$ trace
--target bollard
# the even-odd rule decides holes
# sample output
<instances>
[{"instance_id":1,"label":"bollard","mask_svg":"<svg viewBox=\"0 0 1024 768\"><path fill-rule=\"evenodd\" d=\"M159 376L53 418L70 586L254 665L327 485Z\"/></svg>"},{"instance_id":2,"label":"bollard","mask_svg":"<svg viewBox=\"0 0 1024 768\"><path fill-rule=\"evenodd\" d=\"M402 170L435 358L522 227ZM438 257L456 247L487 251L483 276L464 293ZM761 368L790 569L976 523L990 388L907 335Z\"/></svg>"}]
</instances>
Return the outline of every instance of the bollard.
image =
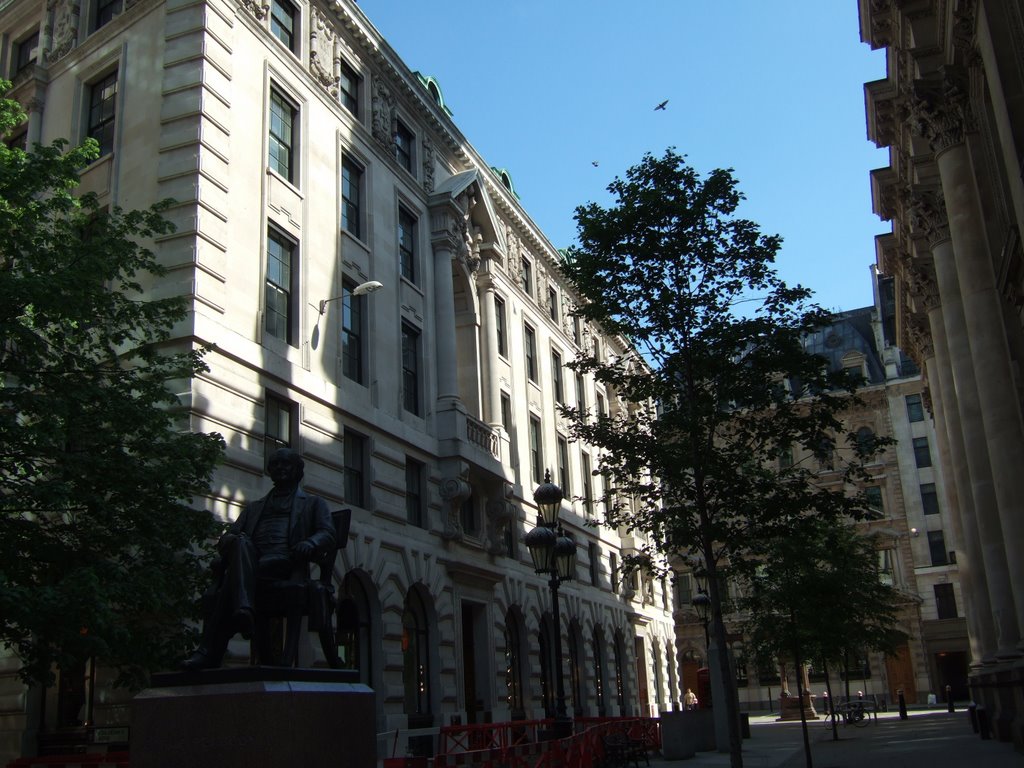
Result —
<instances>
[{"instance_id":1,"label":"bollard","mask_svg":"<svg viewBox=\"0 0 1024 768\"><path fill-rule=\"evenodd\" d=\"M908 720L908 714L904 695L904 691L901 687L897 692L898 694L899 714L900 720Z\"/></svg>"},{"instance_id":2,"label":"bollard","mask_svg":"<svg viewBox=\"0 0 1024 768\"><path fill-rule=\"evenodd\" d=\"M967 706L969 718L973 732L977 734L979 730L977 714L977 703L971 702Z\"/></svg>"},{"instance_id":3,"label":"bollard","mask_svg":"<svg viewBox=\"0 0 1024 768\"><path fill-rule=\"evenodd\" d=\"M955 710L951 687L950 685L946 685L945 690L947 702L947 711L952 714Z\"/></svg>"}]
</instances>

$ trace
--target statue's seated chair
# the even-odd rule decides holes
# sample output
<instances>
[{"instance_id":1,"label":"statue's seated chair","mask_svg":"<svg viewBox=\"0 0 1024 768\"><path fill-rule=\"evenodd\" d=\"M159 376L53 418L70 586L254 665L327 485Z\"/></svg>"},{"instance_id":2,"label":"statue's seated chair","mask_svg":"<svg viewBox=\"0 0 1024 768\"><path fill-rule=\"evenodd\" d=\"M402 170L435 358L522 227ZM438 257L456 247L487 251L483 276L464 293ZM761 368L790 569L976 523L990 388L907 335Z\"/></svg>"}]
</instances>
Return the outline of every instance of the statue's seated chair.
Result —
<instances>
[{"instance_id":1,"label":"statue's seated chair","mask_svg":"<svg viewBox=\"0 0 1024 768\"><path fill-rule=\"evenodd\" d=\"M351 519L351 509L342 509L331 512L337 546L325 551L309 563L318 567L318 574L315 579L310 576L308 566L305 570L305 578L280 579L260 578L257 583L253 635L251 639L250 654L251 664L291 667L296 665L303 616L308 617L308 630L318 632L324 656L331 668L339 668L340 664L334 628L334 613L338 604L333 583L333 573L338 551L346 545ZM280 626L276 620L284 620L284 643L275 642L275 626ZM214 561L215 581L219 581L222 564ZM213 605L208 599L205 607L208 616ZM212 589L208 594L208 598L214 593Z\"/></svg>"},{"instance_id":2,"label":"statue's seated chair","mask_svg":"<svg viewBox=\"0 0 1024 768\"><path fill-rule=\"evenodd\" d=\"M308 630L318 633L324 656L331 668L340 668L333 618L337 603L333 579L334 566L338 551L346 545L351 519L351 509L344 509L331 512L337 546L311 561L318 569L317 579L307 576L305 581L261 579L257 585L255 623L251 654L254 663L276 666L294 667L297 661L299 641L303 615L308 617ZM284 619L285 635L283 649L276 650L272 631L275 618Z\"/></svg>"}]
</instances>

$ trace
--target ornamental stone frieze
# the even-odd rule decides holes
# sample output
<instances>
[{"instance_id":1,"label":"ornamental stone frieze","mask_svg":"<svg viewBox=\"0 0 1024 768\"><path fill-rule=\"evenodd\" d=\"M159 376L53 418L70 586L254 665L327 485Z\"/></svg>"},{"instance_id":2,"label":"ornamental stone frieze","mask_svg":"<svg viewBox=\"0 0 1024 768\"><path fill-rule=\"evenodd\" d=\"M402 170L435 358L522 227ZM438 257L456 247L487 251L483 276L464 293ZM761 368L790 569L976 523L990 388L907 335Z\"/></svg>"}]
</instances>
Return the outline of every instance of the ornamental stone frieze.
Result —
<instances>
[{"instance_id":1,"label":"ornamental stone frieze","mask_svg":"<svg viewBox=\"0 0 1024 768\"><path fill-rule=\"evenodd\" d=\"M933 357L935 353L927 319L920 313L908 313L905 317L905 335L910 343L909 348L911 355L922 369L924 368L923 362Z\"/></svg>"},{"instance_id":2,"label":"ornamental stone frieze","mask_svg":"<svg viewBox=\"0 0 1024 768\"><path fill-rule=\"evenodd\" d=\"M72 50L77 43L77 39L81 7L80 0L50 0L47 7L47 22L45 26L45 34L51 41L51 47L45 58L48 63L56 62Z\"/></svg>"},{"instance_id":3,"label":"ornamental stone frieze","mask_svg":"<svg viewBox=\"0 0 1024 768\"><path fill-rule=\"evenodd\" d=\"M869 41L873 49L890 46L894 42L898 26L898 18L896 8L893 0L869 0L868 4L869 12L869 27L866 31L869 36Z\"/></svg>"},{"instance_id":4,"label":"ornamental stone frieze","mask_svg":"<svg viewBox=\"0 0 1024 768\"><path fill-rule=\"evenodd\" d=\"M918 263L907 270L910 289L916 305L920 306L927 312L938 307L941 303L937 284L931 264L924 264Z\"/></svg>"},{"instance_id":5,"label":"ornamental stone frieze","mask_svg":"<svg viewBox=\"0 0 1024 768\"><path fill-rule=\"evenodd\" d=\"M968 67L981 66L981 55L976 43L976 20L977 0L960 0L953 14L952 35L952 42L957 61Z\"/></svg>"},{"instance_id":6,"label":"ornamental stone frieze","mask_svg":"<svg viewBox=\"0 0 1024 768\"><path fill-rule=\"evenodd\" d=\"M328 19L317 6L311 6L309 70L314 78L332 97L337 98L339 91L339 78L340 60L337 48L338 44L337 34Z\"/></svg>"},{"instance_id":7,"label":"ornamental stone frieze","mask_svg":"<svg viewBox=\"0 0 1024 768\"><path fill-rule=\"evenodd\" d=\"M425 192L430 193L434 192L435 154L435 150L433 142L429 138L424 137L421 144L422 150L421 154L422 158L422 185Z\"/></svg>"},{"instance_id":8,"label":"ornamental stone frieze","mask_svg":"<svg viewBox=\"0 0 1024 768\"><path fill-rule=\"evenodd\" d=\"M444 529L441 536L447 541L460 540L464 537L464 531L461 523L460 512L462 504L473 492L468 482L460 477L447 477L442 480L440 486L440 496L445 505L447 513L445 517Z\"/></svg>"},{"instance_id":9,"label":"ornamental stone frieze","mask_svg":"<svg viewBox=\"0 0 1024 768\"><path fill-rule=\"evenodd\" d=\"M395 136L397 125L397 109L395 99L388 85L378 76L374 76L372 83L372 134L377 141L385 149L389 156L393 156L395 143Z\"/></svg>"},{"instance_id":10,"label":"ornamental stone frieze","mask_svg":"<svg viewBox=\"0 0 1024 768\"><path fill-rule=\"evenodd\" d=\"M258 20L261 21L266 18L269 12L269 4L263 4L255 0L239 0L239 5L247 11Z\"/></svg>"}]
</instances>

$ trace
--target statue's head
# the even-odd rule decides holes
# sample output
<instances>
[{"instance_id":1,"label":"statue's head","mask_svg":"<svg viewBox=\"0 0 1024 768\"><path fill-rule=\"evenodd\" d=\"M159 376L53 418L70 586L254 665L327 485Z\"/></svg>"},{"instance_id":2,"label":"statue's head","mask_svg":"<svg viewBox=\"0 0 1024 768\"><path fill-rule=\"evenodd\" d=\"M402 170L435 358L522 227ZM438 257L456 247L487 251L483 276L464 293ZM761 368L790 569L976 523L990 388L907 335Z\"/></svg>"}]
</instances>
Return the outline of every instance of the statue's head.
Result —
<instances>
[{"instance_id":1,"label":"statue's head","mask_svg":"<svg viewBox=\"0 0 1024 768\"><path fill-rule=\"evenodd\" d=\"M282 448L275 451L268 460L267 471L275 486L282 486L297 485L301 480L304 474L304 462L298 453L288 448Z\"/></svg>"}]
</instances>

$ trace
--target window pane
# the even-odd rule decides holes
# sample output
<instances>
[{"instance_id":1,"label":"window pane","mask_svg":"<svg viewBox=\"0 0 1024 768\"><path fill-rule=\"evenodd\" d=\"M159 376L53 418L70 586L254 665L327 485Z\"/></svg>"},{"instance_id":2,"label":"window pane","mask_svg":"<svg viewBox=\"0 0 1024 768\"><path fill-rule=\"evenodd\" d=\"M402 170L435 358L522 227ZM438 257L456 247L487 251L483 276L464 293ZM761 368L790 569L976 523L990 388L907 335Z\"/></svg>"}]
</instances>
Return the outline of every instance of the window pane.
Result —
<instances>
[{"instance_id":1,"label":"window pane","mask_svg":"<svg viewBox=\"0 0 1024 768\"><path fill-rule=\"evenodd\" d=\"M345 501L357 506L365 506L365 484L364 480L365 464L365 439L359 435L346 431L344 439L345 493Z\"/></svg>"},{"instance_id":2,"label":"window pane","mask_svg":"<svg viewBox=\"0 0 1024 768\"><path fill-rule=\"evenodd\" d=\"M353 68L346 63L342 61L340 70L339 93L340 101L344 107L354 115L358 116L358 93L360 78Z\"/></svg>"},{"instance_id":3,"label":"window pane","mask_svg":"<svg viewBox=\"0 0 1024 768\"><path fill-rule=\"evenodd\" d=\"M295 52L295 7L286 0L273 0L271 11L271 32L290 50Z\"/></svg>"},{"instance_id":4,"label":"window pane","mask_svg":"<svg viewBox=\"0 0 1024 768\"><path fill-rule=\"evenodd\" d=\"M942 530L927 531L927 533L932 566L948 564L948 553L947 553Z\"/></svg>"},{"instance_id":5,"label":"window pane","mask_svg":"<svg viewBox=\"0 0 1024 768\"><path fill-rule=\"evenodd\" d=\"M352 295L356 285L349 281L344 281L342 295L342 371L344 376L359 383L363 383L363 358L362 354L363 332L364 297Z\"/></svg>"},{"instance_id":6,"label":"window pane","mask_svg":"<svg viewBox=\"0 0 1024 768\"><path fill-rule=\"evenodd\" d=\"M357 237L361 237L360 218L362 169L348 158L344 158L342 165L342 225L345 230Z\"/></svg>"},{"instance_id":7,"label":"window pane","mask_svg":"<svg viewBox=\"0 0 1024 768\"><path fill-rule=\"evenodd\" d=\"M293 173L293 127L295 111L288 101L278 92L272 90L270 101L270 125L268 145L268 163L272 169L290 182L294 182Z\"/></svg>"},{"instance_id":8,"label":"window pane","mask_svg":"<svg viewBox=\"0 0 1024 768\"><path fill-rule=\"evenodd\" d=\"M932 466L932 464L928 442L926 437L913 438L913 446L917 468L923 468Z\"/></svg>"},{"instance_id":9,"label":"window pane","mask_svg":"<svg viewBox=\"0 0 1024 768\"><path fill-rule=\"evenodd\" d=\"M924 415L921 394L912 394L905 397L908 418L910 422L919 422L924 420Z\"/></svg>"},{"instance_id":10,"label":"window pane","mask_svg":"<svg viewBox=\"0 0 1024 768\"><path fill-rule=\"evenodd\" d=\"M99 143L101 156L111 153L113 149L116 111L116 100L118 88L118 72L114 71L91 86L90 91L90 97L88 137L95 139Z\"/></svg>"},{"instance_id":11,"label":"window pane","mask_svg":"<svg viewBox=\"0 0 1024 768\"><path fill-rule=\"evenodd\" d=\"M399 208L398 241L400 261L400 270L402 277L414 283L416 282L415 258L416 220L405 208Z\"/></svg>"},{"instance_id":12,"label":"window pane","mask_svg":"<svg viewBox=\"0 0 1024 768\"><path fill-rule=\"evenodd\" d=\"M939 514L940 510L936 488L934 483L926 483L920 485L920 492L924 514L928 515Z\"/></svg>"},{"instance_id":13,"label":"window pane","mask_svg":"<svg viewBox=\"0 0 1024 768\"><path fill-rule=\"evenodd\" d=\"M410 326L403 324L402 333L403 388L403 407L412 414L419 414L419 367L418 363L419 349L419 332Z\"/></svg>"}]
</instances>

